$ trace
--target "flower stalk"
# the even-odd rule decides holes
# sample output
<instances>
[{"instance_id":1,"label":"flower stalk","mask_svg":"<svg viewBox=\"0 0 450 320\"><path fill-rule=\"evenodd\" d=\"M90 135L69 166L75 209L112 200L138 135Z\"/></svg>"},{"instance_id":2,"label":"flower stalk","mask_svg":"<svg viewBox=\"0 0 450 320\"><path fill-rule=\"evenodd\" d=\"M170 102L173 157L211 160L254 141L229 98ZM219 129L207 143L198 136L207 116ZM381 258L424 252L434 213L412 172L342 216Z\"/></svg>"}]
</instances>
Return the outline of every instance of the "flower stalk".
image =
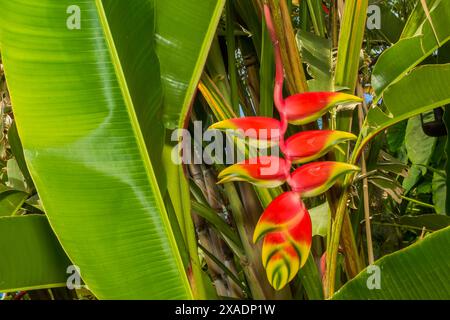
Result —
<instances>
[{"instance_id":1,"label":"flower stalk","mask_svg":"<svg viewBox=\"0 0 450 320\"><path fill-rule=\"evenodd\" d=\"M275 50L276 73L274 91L274 102L280 118L279 122L270 118L253 117L233 119L215 124L210 128L223 130L227 129L240 130L240 135L257 141L264 136L268 140L267 130L278 129L278 134L271 133L270 137L275 139L271 143L277 143L284 157L282 158L275 155L254 157L226 168L219 175L220 183L239 181L245 181L264 188L275 188L287 183L292 191L283 193L271 202L261 216L254 231L254 243L263 238L262 261L269 281L275 290L281 290L294 278L299 270L306 262L309 256L312 239L311 217L301 198L317 196L329 190L340 176L352 171L360 171L357 166L336 162L315 162L303 165L291 173L292 162L303 163L316 160L327 153L329 149L344 141L355 139L356 137L348 133L333 131L308 131L292 137L286 142L284 138L289 123L296 125L304 125L316 121L337 104L354 103L362 102L360 98L346 94L333 92L312 92L283 97L284 69L281 52L269 6L265 3L264 10L267 27ZM263 136L261 130L266 131ZM302 150L305 146L306 154ZM249 129L255 129L249 133Z\"/></svg>"}]
</instances>

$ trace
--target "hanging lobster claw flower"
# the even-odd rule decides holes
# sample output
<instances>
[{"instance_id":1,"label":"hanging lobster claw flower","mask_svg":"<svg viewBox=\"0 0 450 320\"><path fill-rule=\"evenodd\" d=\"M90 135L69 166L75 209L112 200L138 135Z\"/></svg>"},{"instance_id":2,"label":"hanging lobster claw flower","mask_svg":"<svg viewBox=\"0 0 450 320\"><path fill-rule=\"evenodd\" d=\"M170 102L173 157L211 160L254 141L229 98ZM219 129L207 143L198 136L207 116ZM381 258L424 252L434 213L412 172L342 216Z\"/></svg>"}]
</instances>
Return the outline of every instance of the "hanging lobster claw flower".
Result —
<instances>
[{"instance_id":1,"label":"hanging lobster claw flower","mask_svg":"<svg viewBox=\"0 0 450 320\"><path fill-rule=\"evenodd\" d=\"M353 134L341 131L325 130L315 130L311 131L304 131L293 136L286 140L285 147L283 151L286 157L296 164L300 164L313 161L323 156L331 150L335 146L340 143L350 140L355 140L358 138Z\"/></svg>"},{"instance_id":2,"label":"hanging lobster claw flower","mask_svg":"<svg viewBox=\"0 0 450 320\"><path fill-rule=\"evenodd\" d=\"M289 123L296 125L303 125L315 121L327 112L333 107L340 104L361 103L362 99L356 96L351 95L339 92L307 92L309 93L296 94L285 99L285 111Z\"/></svg>"},{"instance_id":3,"label":"hanging lobster claw flower","mask_svg":"<svg viewBox=\"0 0 450 320\"><path fill-rule=\"evenodd\" d=\"M310 216L299 194L295 192L286 192L276 198L267 208L262 215L255 229L253 240L255 242L264 237L262 253L262 261L266 271L269 281L274 288L278 290L282 289L296 275L298 271L306 262L308 258L312 239L312 228Z\"/></svg>"},{"instance_id":4,"label":"hanging lobster claw flower","mask_svg":"<svg viewBox=\"0 0 450 320\"><path fill-rule=\"evenodd\" d=\"M287 237L284 233L279 232L275 233L271 233L266 236L263 243L262 255L263 263L269 282L275 290L281 290L294 278L300 268L300 258L295 248L289 241Z\"/></svg>"},{"instance_id":5,"label":"hanging lobster claw flower","mask_svg":"<svg viewBox=\"0 0 450 320\"><path fill-rule=\"evenodd\" d=\"M245 181L261 187L274 188L282 185L289 178L291 164L287 161L285 159L273 156L259 156L261 157L252 158L231 166L221 172L218 177L221 180L217 183L224 183L234 181Z\"/></svg>"},{"instance_id":6,"label":"hanging lobster claw flower","mask_svg":"<svg viewBox=\"0 0 450 320\"><path fill-rule=\"evenodd\" d=\"M230 131L234 130L233 134L240 138L248 138L251 145L261 146L260 141L268 141L271 143L264 145L268 146L272 143L278 143L281 135L282 135L280 121L272 118L262 117L246 117L242 118L237 118L221 121L210 126L209 129L214 129L224 131Z\"/></svg>"},{"instance_id":7,"label":"hanging lobster claw flower","mask_svg":"<svg viewBox=\"0 0 450 320\"><path fill-rule=\"evenodd\" d=\"M304 165L294 171L291 176L289 183L293 191L301 193L302 197L312 197L317 196L325 192L332 187L339 177L347 173L360 170L360 168L356 166L339 162L316 162Z\"/></svg>"}]
</instances>

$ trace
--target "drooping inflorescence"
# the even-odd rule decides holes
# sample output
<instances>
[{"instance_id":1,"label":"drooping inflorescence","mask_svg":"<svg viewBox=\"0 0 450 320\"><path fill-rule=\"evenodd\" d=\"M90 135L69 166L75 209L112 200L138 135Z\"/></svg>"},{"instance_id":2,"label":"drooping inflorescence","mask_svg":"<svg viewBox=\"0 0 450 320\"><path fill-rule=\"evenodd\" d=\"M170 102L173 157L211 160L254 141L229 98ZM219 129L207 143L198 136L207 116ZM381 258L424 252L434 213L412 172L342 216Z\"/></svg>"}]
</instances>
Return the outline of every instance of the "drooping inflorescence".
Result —
<instances>
[{"instance_id":1,"label":"drooping inflorescence","mask_svg":"<svg viewBox=\"0 0 450 320\"><path fill-rule=\"evenodd\" d=\"M269 7L265 4L264 9L267 26L274 48L276 68L276 75L274 93L274 101L281 120L262 117L249 117L226 120L215 124L210 128L221 130L238 130L242 132L251 132L245 137L255 141L266 140L279 145L283 158L274 155L252 158L228 167L219 174L220 183L236 181L245 181L260 187L273 188L287 183L291 190L282 194L273 200L260 217L254 232L254 243L263 238L262 260L269 281L275 289L280 290L293 279L308 258L312 240L312 229L310 216L302 198L318 196L332 187L339 177L352 171L359 171L358 167L344 163L327 161L312 162L322 157L338 144L347 141L356 139L355 135L347 132L328 130L318 130L301 132L285 140L288 124L302 125L314 122L336 105L361 102L360 97L338 92L310 92L283 98L284 69ZM292 164L303 164L292 173Z\"/></svg>"}]
</instances>

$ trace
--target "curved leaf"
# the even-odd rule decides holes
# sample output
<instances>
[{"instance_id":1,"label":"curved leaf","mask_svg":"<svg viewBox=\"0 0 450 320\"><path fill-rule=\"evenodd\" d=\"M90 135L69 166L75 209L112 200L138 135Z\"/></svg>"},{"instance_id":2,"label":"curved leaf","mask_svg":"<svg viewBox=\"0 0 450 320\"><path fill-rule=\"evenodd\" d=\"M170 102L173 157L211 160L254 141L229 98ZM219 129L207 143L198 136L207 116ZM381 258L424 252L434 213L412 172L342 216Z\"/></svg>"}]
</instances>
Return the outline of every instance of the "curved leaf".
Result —
<instances>
[{"instance_id":1,"label":"curved leaf","mask_svg":"<svg viewBox=\"0 0 450 320\"><path fill-rule=\"evenodd\" d=\"M385 51L380 57L373 71L372 80L372 85L379 98L390 85L404 77L408 72L450 39L450 28L448 28L448 23L450 16L450 1L443 1L431 11L431 17L435 27L439 41L439 44L428 20L420 26L418 33L409 38L403 38L393 46Z\"/></svg>"},{"instance_id":2,"label":"curved leaf","mask_svg":"<svg viewBox=\"0 0 450 320\"><path fill-rule=\"evenodd\" d=\"M206 60L209 49L226 0L180 0L174 1L156 0L156 51L160 61L163 86L165 92L164 107L164 122L167 128L176 128L181 124L188 109L197 84L200 78L203 66Z\"/></svg>"},{"instance_id":3,"label":"curved leaf","mask_svg":"<svg viewBox=\"0 0 450 320\"><path fill-rule=\"evenodd\" d=\"M413 37L422 25L423 25L427 18L425 12L421 3L417 1L416 5L410 15L405 25L400 38L406 38ZM430 10L434 10L435 6L443 0L426 0L427 5Z\"/></svg>"},{"instance_id":4,"label":"curved leaf","mask_svg":"<svg viewBox=\"0 0 450 320\"><path fill-rule=\"evenodd\" d=\"M1 191L0 196L0 217L5 216L10 216L15 214L21 207L24 202L25 202L29 195L24 192L16 190L10 190L6 189L5 191Z\"/></svg>"},{"instance_id":5,"label":"curved leaf","mask_svg":"<svg viewBox=\"0 0 450 320\"><path fill-rule=\"evenodd\" d=\"M332 63L331 40L318 36L310 32L299 30L296 36L296 41L300 51L303 61L308 64L308 72L313 79L307 81L310 91L328 91L332 90Z\"/></svg>"},{"instance_id":6,"label":"curved leaf","mask_svg":"<svg viewBox=\"0 0 450 320\"><path fill-rule=\"evenodd\" d=\"M407 248L384 257L374 263L380 269L380 289L369 289L367 283L373 284L372 279L374 279L376 269L371 268L363 271L355 278L349 282L334 295L333 299L339 300L344 299L403 299L407 300L438 299L450 299L450 283L448 280L450 277L450 255L448 255L448 249L450 245L450 227L427 236L426 238Z\"/></svg>"},{"instance_id":7,"label":"curved leaf","mask_svg":"<svg viewBox=\"0 0 450 320\"><path fill-rule=\"evenodd\" d=\"M364 126L361 132L364 138L364 142L367 142L385 129L402 121L433 109L450 103L450 94L448 90L450 86L450 64L443 65L430 65L419 67L414 70L400 81L390 87L384 94L384 102L390 114L385 113L378 107L370 109ZM359 144L359 151L365 144L365 143Z\"/></svg>"},{"instance_id":8,"label":"curved leaf","mask_svg":"<svg viewBox=\"0 0 450 320\"><path fill-rule=\"evenodd\" d=\"M73 265L65 254L53 233L48 223L47 218L43 215L31 215L27 216L7 217L0 217L0 233L2 237L0 243L0 292L10 292L22 290L29 290L65 286L68 275L66 272L68 266Z\"/></svg>"},{"instance_id":9,"label":"curved leaf","mask_svg":"<svg viewBox=\"0 0 450 320\"><path fill-rule=\"evenodd\" d=\"M126 39L128 30L116 25L134 22L134 34L128 41L138 41L142 46L153 38L152 22L154 15L152 1L118 2L84 0L77 3L81 12L81 29L70 30L66 24L67 2L46 0L37 3L31 0L11 1L1 0L2 10L2 54L19 132L28 166L51 224L68 255L80 268L84 280L98 298L157 299L186 299L192 296L149 158L143 132L139 125L139 106L133 96L135 92L140 92L137 79L130 80L127 72L132 66L121 63L123 56L140 55L140 59L130 57L130 63L136 62L136 68L147 58L156 63L149 44L145 52L127 51L120 44L118 39ZM117 19L118 15L131 20ZM151 86L143 89L157 90Z\"/></svg>"}]
</instances>

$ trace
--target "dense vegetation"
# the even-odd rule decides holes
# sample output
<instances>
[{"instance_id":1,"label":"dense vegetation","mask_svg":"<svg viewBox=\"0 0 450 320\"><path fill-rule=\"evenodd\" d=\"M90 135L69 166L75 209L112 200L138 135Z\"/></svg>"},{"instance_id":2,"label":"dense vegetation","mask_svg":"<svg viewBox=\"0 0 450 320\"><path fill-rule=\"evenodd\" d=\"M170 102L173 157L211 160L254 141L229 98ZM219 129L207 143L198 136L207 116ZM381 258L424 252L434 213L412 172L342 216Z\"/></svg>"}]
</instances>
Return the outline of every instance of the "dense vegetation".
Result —
<instances>
[{"instance_id":1,"label":"dense vegetation","mask_svg":"<svg viewBox=\"0 0 450 320\"><path fill-rule=\"evenodd\" d=\"M168 0L83 0L74 6L67 1L0 0L0 95L1 99L0 184L0 290L3 299L302 299L450 299L450 229L448 181L448 134L450 94L450 2L446 0ZM262 264L262 242L253 242L254 230L264 210L280 195L293 189L290 183L261 184L252 177L225 177L227 165L216 154L204 152L212 140L234 141L244 154L250 153L242 139L216 132L208 142L208 128L231 119L260 116L283 122L284 116L273 91L279 84L285 97L312 92L323 92L347 98L326 103L326 112L285 128L286 137L318 129L352 133L316 151L323 151L315 161L339 163L361 171L343 171L331 179L333 183L303 200L312 222L310 253L271 268ZM173 161L180 138L173 130L186 129L191 147L182 156L199 157L204 161L180 164ZM282 285L269 277L278 272L286 277ZM264 5L268 5L274 28L264 13ZM293 208L279 206L280 216ZM293 163L293 169L304 167L302 162Z\"/></svg>"}]
</instances>

